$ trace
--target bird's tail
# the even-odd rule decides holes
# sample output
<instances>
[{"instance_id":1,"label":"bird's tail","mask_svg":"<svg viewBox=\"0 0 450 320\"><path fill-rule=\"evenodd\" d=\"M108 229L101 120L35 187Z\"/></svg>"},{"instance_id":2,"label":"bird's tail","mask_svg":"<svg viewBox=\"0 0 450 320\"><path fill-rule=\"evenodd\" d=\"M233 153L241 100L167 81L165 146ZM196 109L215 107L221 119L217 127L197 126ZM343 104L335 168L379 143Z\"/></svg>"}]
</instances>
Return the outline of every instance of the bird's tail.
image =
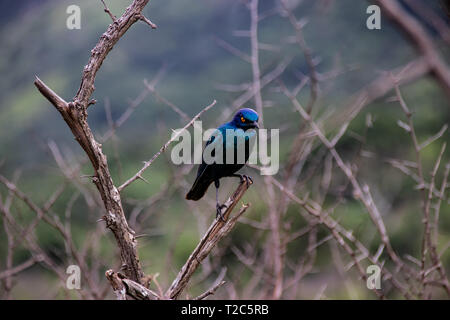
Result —
<instances>
[{"instance_id":1,"label":"bird's tail","mask_svg":"<svg viewBox=\"0 0 450 320\"><path fill-rule=\"evenodd\" d=\"M189 192L185 195L187 200L192 200L196 201L202 198L208 189L212 181L207 182L201 181L203 182L198 181L201 179L196 179L196 180L193 185Z\"/></svg>"}]
</instances>

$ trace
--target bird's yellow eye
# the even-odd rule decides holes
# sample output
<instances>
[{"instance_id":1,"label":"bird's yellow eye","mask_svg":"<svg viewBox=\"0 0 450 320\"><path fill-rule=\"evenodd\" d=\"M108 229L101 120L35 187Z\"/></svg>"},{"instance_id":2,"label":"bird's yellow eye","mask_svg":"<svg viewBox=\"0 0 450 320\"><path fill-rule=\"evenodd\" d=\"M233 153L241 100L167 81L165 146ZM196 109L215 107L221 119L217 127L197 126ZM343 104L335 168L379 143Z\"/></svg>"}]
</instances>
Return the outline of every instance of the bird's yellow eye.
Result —
<instances>
[{"instance_id":1,"label":"bird's yellow eye","mask_svg":"<svg viewBox=\"0 0 450 320\"><path fill-rule=\"evenodd\" d=\"M245 119L242 115L241 117L241 122L244 123L245 121Z\"/></svg>"}]
</instances>

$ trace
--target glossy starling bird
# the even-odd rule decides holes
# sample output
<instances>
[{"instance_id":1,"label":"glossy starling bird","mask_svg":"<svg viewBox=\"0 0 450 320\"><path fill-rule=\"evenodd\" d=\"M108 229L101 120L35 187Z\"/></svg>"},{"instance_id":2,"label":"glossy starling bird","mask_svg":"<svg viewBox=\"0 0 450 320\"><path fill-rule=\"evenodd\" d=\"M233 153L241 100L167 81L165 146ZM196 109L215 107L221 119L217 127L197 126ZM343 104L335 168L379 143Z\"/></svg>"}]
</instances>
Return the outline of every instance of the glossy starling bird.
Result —
<instances>
[{"instance_id":1,"label":"glossy starling bird","mask_svg":"<svg viewBox=\"0 0 450 320\"><path fill-rule=\"evenodd\" d=\"M245 179L252 181L251 177L235 173L243 167L248 160L251 140L256 135L256 131L244 132L250 129L258 128L258 114L253 110L249 108L244 108L239 110L231 121L220 126L207 142L205 148L212 143L223 143L223 159L222 163L218 163L214 162L208 165L205 161L205 150L203 151L202 164L199 166L196 179L191 189L186 195L186 199L197 201L203 197L211 183L214 182L216 189L216 216L224 220L221 211L223 205L219 205L218 194L220 184L219 180L224 177L239 177L242 182ZM243 148L238 148L239 141L245 141L245 164L238 160L237 152ZM242 140L235 138L231 141L227 141L226 136L227 130L233 130L233 133L237 135L241 134L246 137ZM226 162L226 156L227 150L233 152L235 158L229 163ZM222 139L216 139L216 137L222 137ZM213 151L212 156L215 156Z\"/></svg>"}]
</instances>

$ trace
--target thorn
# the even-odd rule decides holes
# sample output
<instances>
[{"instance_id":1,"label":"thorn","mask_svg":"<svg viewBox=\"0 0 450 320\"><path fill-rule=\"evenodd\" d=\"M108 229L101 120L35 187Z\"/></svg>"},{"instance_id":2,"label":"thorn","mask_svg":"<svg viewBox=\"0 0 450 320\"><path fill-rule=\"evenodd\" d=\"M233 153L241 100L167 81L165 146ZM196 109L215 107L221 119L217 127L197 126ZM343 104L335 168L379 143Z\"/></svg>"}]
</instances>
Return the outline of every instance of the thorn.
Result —
<instances>
[{"instance_id":1,"label":"thorn","mask_svg":"<svg viewBox=\"0 0 450 320\"><path fill-rule=\"evenodd\" d=\"M96 176L94 175L81 175L80 178L93 178Z\"/></svg>"},{"instance_id":2,"label":"thorn","mask_svg":"<svg viewBox=\"0 0 450 320\"><path fill-rule=\"evenodd\" d=\"M101 0L102 4L103 2L104 8L104 12L108 13L108 14L111 18L113 20L114 24L117 24L117 17L114 15L112 13L106 5L104 1L105 0Z\"/></svg>"},{"instance_id":3,"label":"thorn","mask_svg":"<svg viewBox=\"0 0 450 320\"><path fill-rule=\"evenodd\" d=\"M105 221L103 217L101 218L96 221L97 223L100 222Z\"/></svg>"},{"instance_id":4,"label":"thorn","mask_svg":"<svg viewBox=\"0 0 450 320\"><path fill-rule=\"evenodd\" d=\"M87 106L88 108L91 104L92 105L97 103L97 100L95 99L91 99L93 100L90 100Z\"/></svg>"},{"instance_id":5,"label":"thorn","mask_svg":"<svg viewBox=\"0 0 450 320\"><path fill-rule=\"evenodd\" d=\"M155 24L143 15L139 13L138 18L146 23L151 26L152 29L156 29L157 27L157 25Z\"/></svg>"},{"instance_id":6,"label":"thorn","mask_svg":"<svg viewBox=\"0 0 450 320\"><path fill-rule=\"evenodd\" d=\"M144 181L145 183L150 184L147 180L140 175L138 175L138 179L140 179Z\"/></svg>"}]
</instances>

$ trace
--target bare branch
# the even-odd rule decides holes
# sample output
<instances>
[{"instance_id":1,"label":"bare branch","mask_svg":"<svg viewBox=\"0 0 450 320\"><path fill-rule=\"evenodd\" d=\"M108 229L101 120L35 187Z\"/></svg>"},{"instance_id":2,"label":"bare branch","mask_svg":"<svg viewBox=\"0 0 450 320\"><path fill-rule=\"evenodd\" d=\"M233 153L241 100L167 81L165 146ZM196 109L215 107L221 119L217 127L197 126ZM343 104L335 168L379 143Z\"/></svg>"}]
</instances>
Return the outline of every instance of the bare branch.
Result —
<instances>
[{"instance_id":1,"label":"bare branch","mask_svg":"<svg viewBox=\"0 0 450 320\"><path fill-rule=\"evenodd\" d=\"M217 219L213 222L208 230L190 256L166 293L166 296L172 299L177 299L183 290L184 290L193 274L200 264L209 254L219 241L227 235L232 229L241 215L246 211L250 204L243 205L237 214L230 218L229 218L232 211L247 190L251 183L250 182L242 181L234 193L224 204L224 208L222 208L222 215L225 220L225 222L220 219Z\"/></svg>"},{"instance_id":2,"label":"bare branch","mask_svg":"<svg viewBox=\"0 0 450 320\"><path fill-rule=\"evenodd\" d=\"M10 269L5 270L1 272L0 273L0 280L4 278L10 277L16 274L21 272L26 269L32 266L37 262L43 261L43 257L39 255L32 257L26 261Z\"/></svg>"},{"instance_id":3,"label":"bare branch","mask_svg":"<svg viewBox=\"0 0 450 320\"><path fill-rule=\"evenodd\" d=\"M108 279L115 293L118 300L126 300L126 295L127 295L137 300L150 300L161 299L161 297L153 291L149 289L138 283L126 278L123 274L116 272L112 270L107 270L105 273L106 278Z\"/></svg>"},{"instance_id":4,"label":"bare branch","mask_svg":"<svg viewBox=\"0 0 450 320\"><path fill-rule=\"evenodd\" d=\"M435 48L431 39L422 26L421 26L416 19L409 14L400 6L396 0L374 0L374 3L378 4L388 15L407 35L425 58L428 65L429 65L431 72L442 87L445 93L450 97L450 69L442 59Z\"/></svg>"},{"instance_id":5,"label":"bare branch","mask_svg":"<svg viewBox=\"0 0 450 320\"><path fill-rule=\"evenodd\" d=\"M259 63L259 53L258 30L258 0L251 0L250 5L251 22L250 29L251 51L251 59L253 78L253 92L255 101L256 109L259 115L259 119L260 127L263 128L264 126L263 108L263 104L261 94L261 75Z\"/></svg>"},{"instance_id":6,"label":"bare branch","mask_svg":"<svg viewBox=\"0 0 450 320\"><path fill-rule=\"evenodd\" d=\"M219 283L215 284L212 288L195 298L192 300L202 300L209 296L214 294L217 290L219 288L227 282L225 281L220 281Z\"/></svg>"},{"instance_id":7,"label":"bare branch","mask_svg":"<svg viewBox=\"0 0 450 320\"><path fill-rule=\"evenodd\" d=\"M170 144L178 138L182 132L191 126L203 113L207 111L211 108L217 103L215 99L211 104L206 107L195 116L190 122L185 125L185 127L173 135L170 140L166 142L154 156L149 160L145 162L143 167L132 177L125 181L122 185L118 187L118 191L120 192L129 185L133 182L138 179L143 179L142 175L146 169L148 169L153 162L158 158L160 154L164 152Z\"/></svg>"},{"instance_id":8,"label":"bare branch","mask_svg":"<svg viewBox=\"0 0 450 320\"><path fill-rule=\"evenodd\" d=\"M106 158L102 151L101 146L95 139L87 122L87 108L90 103L90 98L94 90L95 77L104 60L113 47L130 27L142 17L141 12L149 0L134 0L122 16L109 25L108 29L100 38L96 46L92 49L90 59L84 69L79 89L73 101L68 103L57 95L36 76L35 85L39 90L55 107L60 113L72 132L76 139L88 156L93 166L95 172L93 180L102 198L107 214L103 217L107 226L113 233L119 246L123 269L127 276L134 281L140 282L143 275L136 248L137 244L134 235L127 223L123 209L119 192L112 181Z\"/></svg>"},{"instance_id":9,"label":"bare branch","mask_svg":"<svg viewBox=\"0 0 450 320\"><path fill-rule=\"evenodd\" d=\"M109 15L112 20L112 21L116 23L117 19L117 17L113 15L109 8L107 6L105 2L103 1L105 0L101 0L101 1L104 6L104 11Z\"/></svg>"},{"instance_id":10,"label":"bare branch","mask_svg":"<svg viewBox=\"0 0 450 320\"><path fill-rule=\"evenodd\" d=\"M147 18L142 14L140 14L139 17L139 19L143 21L149 25L152 29L156 29L157 27L157 25L155 24Z\"/></svg>"},{"instance_id":11,"label":"bare branch","mask_svg":"<svg viewBox=\"0 0 450 320\"><path fill-rule=\"evenodd\" d=\"M85 108L87 107L90 97L95 89L94 84L96 74L108 54L119 40L132 25L139 20L143 9L149 0L134 0L130 6L126 9L125 13L112 24L110 24L106 32L100 37L99 41L91 51L91 56L88 63L84 68L81 84L79 89L74 99L75 107L81 106Z\"/></svg>"}]
</instances>

